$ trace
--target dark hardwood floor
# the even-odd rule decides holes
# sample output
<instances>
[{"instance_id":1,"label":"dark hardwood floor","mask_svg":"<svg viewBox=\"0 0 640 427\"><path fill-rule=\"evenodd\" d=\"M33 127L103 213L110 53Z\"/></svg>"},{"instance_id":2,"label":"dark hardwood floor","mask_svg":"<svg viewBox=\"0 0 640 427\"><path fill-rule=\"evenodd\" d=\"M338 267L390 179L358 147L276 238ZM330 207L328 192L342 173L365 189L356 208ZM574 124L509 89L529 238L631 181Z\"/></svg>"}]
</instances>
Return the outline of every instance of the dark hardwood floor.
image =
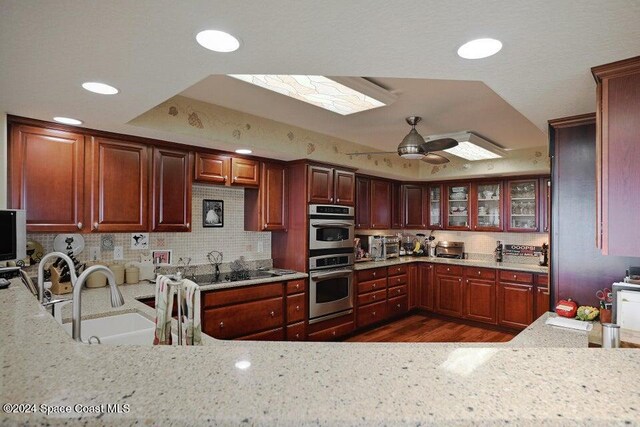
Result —
<instances>
[{"instance_id":1,"label":"dark hardwood floor","mask_svg":"<svg viewBox=\"0 0 640 427\"><path fill-rule=\"evenodd\" d=\"M425 314L414 314L409 316L358 334L345 340L349 342L505 342L510 340L518 333L497 330L493 328L469 324L451 319L446 319Z\"/></svg>"}]
</instances>

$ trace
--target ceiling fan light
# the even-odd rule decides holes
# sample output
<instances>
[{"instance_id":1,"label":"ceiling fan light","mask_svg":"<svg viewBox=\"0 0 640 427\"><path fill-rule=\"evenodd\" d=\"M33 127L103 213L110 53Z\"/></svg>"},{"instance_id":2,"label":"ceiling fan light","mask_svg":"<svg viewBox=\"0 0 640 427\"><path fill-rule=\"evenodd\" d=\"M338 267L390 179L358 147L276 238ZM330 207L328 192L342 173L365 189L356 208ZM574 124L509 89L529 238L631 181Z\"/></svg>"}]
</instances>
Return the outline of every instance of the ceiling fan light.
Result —
<instances>
[{"instance_id":1,"label":"ceiling fan light","mask_svg":"<svg viewBox=\"0 0 640 427\"><path fill-rule=\"evenodd\" d=\"M415 128L412 128L409 133L405 136L403 140L399 145L397 149L398 155L406 159L419 159L424 156L424 152L421 146L424 142L424 138L419 134Z\"/></svg>"}]
</instances>

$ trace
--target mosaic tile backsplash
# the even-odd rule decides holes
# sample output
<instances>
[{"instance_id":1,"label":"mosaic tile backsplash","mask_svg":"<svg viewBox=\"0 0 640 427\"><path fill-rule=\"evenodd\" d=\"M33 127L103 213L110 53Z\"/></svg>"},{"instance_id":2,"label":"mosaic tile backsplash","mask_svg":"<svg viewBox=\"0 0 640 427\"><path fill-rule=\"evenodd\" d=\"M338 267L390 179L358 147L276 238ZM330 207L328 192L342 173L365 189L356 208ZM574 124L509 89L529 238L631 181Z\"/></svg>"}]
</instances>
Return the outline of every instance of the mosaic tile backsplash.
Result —
<instances>
[{"instance_id":1,"label":"mosaic tile backsplash","mask_svg":"<svg viewBox=\"0 0 640 427\"><path fill-rule=\"evenodd\" d=\"M191 264L207 264L207 253L216 249L224 254L224 263L229 262L244 256L247 261L271 259L271 233L244 231L244 189L194 184L192 188L192 233L149 233L149 250L131 249L131 233L109 233L113 236L114 246L123 246L123 261L140 261L141 255L149 255L150 249L172 250L172 264L176 265L179 257L192 257ZM203 199L224 200L224 226L219 228L203 228L202 213ZM80 260L90 260L90 247L101 247L101 240L103 233L83 234L86 249L76 258ZM46 253L53 251L53 241L57 234L31 233L27 238L41 243ZM113 261L113 251L101 250L100 259L106 261Z\"/></svg>"}]
</instances>

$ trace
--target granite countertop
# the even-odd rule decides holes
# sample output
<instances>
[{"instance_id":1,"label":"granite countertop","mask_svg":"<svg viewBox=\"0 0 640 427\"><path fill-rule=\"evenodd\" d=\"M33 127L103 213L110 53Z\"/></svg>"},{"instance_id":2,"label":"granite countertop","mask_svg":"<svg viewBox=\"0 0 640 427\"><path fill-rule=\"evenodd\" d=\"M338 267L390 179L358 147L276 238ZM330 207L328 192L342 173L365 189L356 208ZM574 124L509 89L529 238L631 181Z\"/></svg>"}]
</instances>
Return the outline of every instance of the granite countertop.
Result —
<instances>
[{"instance_id":1,"label":"granite countertop","mask_svg":"<svg viewBox=\"0 0 640 427\"><path fill-rule=\"evenodd\" d=\"M545 326L546 314L507 344L408 343L346 343L211 341L199 347L86 345L74 342L17 279L8 290L0 290L0 354L1 362L0 401L4 403L46 405L71 405L71 414L0 414L0 424L41 424L134 425L235 424L262 425L397 425L418 424L493 425L509 423L521 425L598 423L604 425L640 424L639 351L628 349L605 350L587 348L588 334ZM83 290L83 311L91 317L110 311L107 288ZM134 298L149 296L150 285L121 286L128 310L151 310ZM74 413L75 405L128 404L127 413ZM235 367L238 360L251 362L247 369Z\"/></svg>"},{"instance_id":2,"label":"granite countertop","mask_svg":"<svg viewBox=\"0 0 640 427\"><path fill-rule=\"evenodd\" d=\"M380 261L374 261L356 262L354 269L360 270L418 262L444 264L468 266L491 268L501 270L519 271L535 273L548 274L549 268L531 264L509 263L499 263L492 261L469 259L453 259L429 257L422 257L404 256Z\"/></svg>"}]
</instances>

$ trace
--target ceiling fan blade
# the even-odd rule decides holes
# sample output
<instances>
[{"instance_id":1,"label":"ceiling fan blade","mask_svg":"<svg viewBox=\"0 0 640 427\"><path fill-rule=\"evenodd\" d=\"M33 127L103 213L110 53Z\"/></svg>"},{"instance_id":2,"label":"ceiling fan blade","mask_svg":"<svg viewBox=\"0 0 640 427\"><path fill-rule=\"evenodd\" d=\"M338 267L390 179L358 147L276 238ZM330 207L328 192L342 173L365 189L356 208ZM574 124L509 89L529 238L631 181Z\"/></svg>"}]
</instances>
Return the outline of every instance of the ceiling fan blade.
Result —
<instances>
[{"instance_id":1,"label":"ceiling fan blade","mask_svg":"<svg viewBox=\"0 0 640 427\"><path fill-rule=\"evenodd\" d=\"M379 152L365 152L347 153L344 154L348 155L356 156L361 155L365 155L384 154L397 154L397 151L389 152L381 152L377 151Z\"/></svg>"},{"instance_id":2,"label":"ceiling fan blade","mask_svg":"<svg viewBox=\"0 0 640 427\"><path fill-rule=\"evenodd\" d=\"M436 165L445 164L450 162L450 160L442 156L435 154L431 153L427 153L421 160L427 163Z\"/></svg>"},{"instance_id":3,"label":"ceiling fan blade","mask_svg":"<svg viewBox=\"0 0 640 427\"><path fill-rule=\"evenodd\" d=\"M458 145L458 141L452 138L438 138L440 139L429 140L420 146L426 152L432 152L445 150L454 147Z\"/></svg>"}]
</instances>

